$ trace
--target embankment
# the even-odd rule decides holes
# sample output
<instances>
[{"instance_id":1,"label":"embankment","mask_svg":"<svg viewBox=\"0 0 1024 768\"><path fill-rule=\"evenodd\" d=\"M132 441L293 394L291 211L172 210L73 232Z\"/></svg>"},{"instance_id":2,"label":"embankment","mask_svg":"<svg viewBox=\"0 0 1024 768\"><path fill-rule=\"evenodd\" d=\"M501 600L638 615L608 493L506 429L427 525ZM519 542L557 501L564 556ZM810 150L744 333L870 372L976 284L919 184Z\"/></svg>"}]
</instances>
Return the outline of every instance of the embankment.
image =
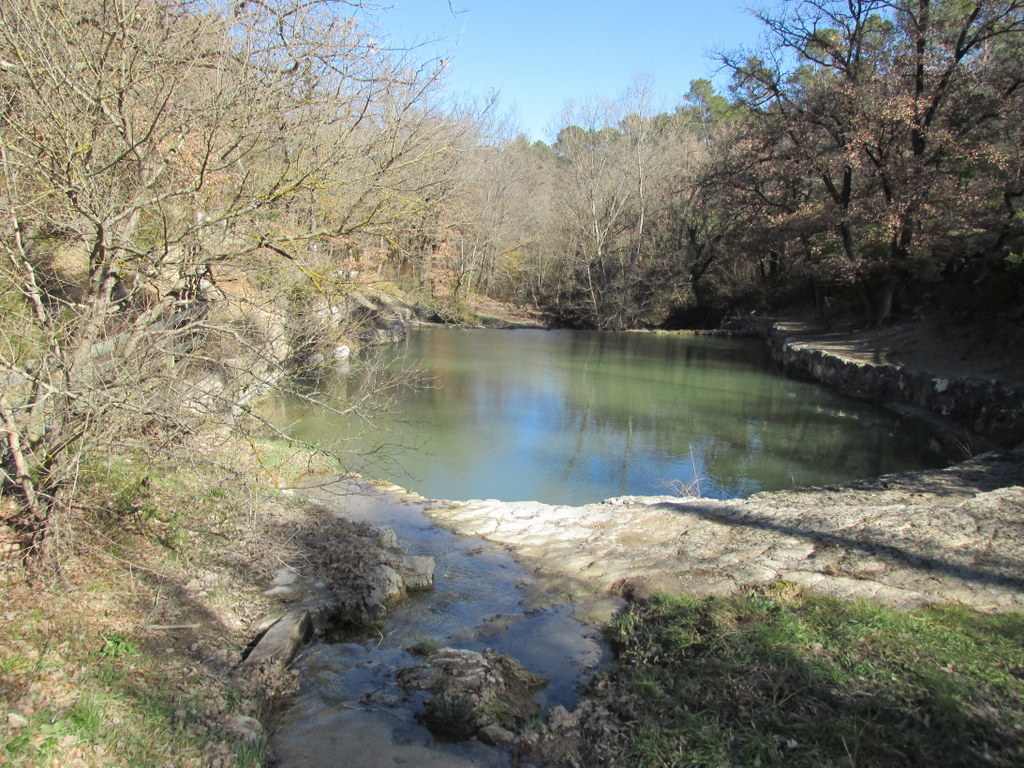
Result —
<instances>
[{"instance_id":1,"label":"embankment","mask_svg":"<svg viewBox=\"0 0 1024 768\"><path fill-rule=\"evenodd\" d=\"M787 374L809 378L852 395L884 404L903 413L932 421L960 445L976 448L1009 448L1024 442L1024 386L971 376L938 375L906 366L863 359L864 355L845 355L821 345L814 334L793 324L776 323L766 332L771 358Z\"/></svg>"}]
</instances>

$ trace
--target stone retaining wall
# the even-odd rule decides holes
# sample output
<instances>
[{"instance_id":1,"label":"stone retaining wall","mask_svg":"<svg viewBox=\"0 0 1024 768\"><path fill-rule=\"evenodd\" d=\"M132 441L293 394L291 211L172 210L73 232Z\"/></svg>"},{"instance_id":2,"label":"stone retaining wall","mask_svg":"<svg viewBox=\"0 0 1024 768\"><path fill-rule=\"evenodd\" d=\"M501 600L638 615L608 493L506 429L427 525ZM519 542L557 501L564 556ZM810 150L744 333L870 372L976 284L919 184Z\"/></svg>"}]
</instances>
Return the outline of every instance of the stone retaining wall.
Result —
<instances>
[{"instance_id":1,"label":"stone retaining wall","mask_svg":"<svg viewBox=\"0 0 1024 768\"><path fill-rule=\"evenodd\" d=\"M849 359L813 347L813 343L805 343L797 336L775 325L768 332L768 344L772 359L788 374L808 377L852 395L893 406L899 410L940 418L1000 447L1012 447L1024 442L1024 387L975 378L943 378L889 364L876 364Z\"/></svg>"}]
</instances>

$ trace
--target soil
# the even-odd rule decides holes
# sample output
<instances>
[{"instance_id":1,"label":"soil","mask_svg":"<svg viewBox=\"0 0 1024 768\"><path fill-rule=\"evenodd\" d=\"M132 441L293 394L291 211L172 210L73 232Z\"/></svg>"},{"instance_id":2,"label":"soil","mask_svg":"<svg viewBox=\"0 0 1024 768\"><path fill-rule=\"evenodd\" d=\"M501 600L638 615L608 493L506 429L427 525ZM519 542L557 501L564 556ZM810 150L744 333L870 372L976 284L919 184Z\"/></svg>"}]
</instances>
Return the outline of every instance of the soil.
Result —
<instances>
[{"instance_id":1,"label":"soil","mask_svg":"<svg viewBox=\"0 0 1024 768\"><path fill-rule=\"evenodd\" d=\"M544 313L537 308L513 305L484 296L474 295L467 302L471 311L477 316L481 325L488 327L521 328L543 328L548 327Z\"/></svg>"}]
</instances>

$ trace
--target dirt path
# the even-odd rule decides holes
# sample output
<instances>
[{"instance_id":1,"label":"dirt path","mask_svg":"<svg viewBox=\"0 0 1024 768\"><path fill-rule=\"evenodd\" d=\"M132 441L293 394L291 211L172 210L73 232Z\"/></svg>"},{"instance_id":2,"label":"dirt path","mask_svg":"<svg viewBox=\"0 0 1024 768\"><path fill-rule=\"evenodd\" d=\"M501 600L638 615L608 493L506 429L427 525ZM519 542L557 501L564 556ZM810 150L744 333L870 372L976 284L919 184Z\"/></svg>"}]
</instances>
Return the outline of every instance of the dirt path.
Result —
<instances>
[{"instance_id":1,"label":"dirt path","mask_svg":"<svg viewBox=\"0 0 1024 768\"><path fill-rule=\"evenodd\" d=\"M776 324L789 335L796 336L802 343L850 359L866 362L898 365L912 370L949 378L964 377L996 380L1015 385L1024 384L1024 331L1014 327L993 329L954 323L946 319L924 318L910 322L897 323L880 328L858 329L850 325L838 325L827 329L815 318L793 316L780 319Z\"/></svg>"}]
</instances>

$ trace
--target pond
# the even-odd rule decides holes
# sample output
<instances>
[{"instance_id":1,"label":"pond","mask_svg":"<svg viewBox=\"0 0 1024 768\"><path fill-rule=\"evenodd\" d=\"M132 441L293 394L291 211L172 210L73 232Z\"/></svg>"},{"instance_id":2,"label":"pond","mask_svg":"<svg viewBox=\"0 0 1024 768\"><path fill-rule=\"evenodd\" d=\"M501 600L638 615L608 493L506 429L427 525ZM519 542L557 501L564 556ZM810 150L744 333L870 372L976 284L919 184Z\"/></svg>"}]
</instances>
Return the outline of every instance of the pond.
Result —
<instances>
[{"instance_id":1,"label":"pond","mask_svg":"<svg viewBox=\"0 0 1024 768\"><path fill-rule=\"evenodd\" d=\"M367 414L340 416L297 396L279 398L268 415L300 438L347 451L353 470L440 499L492 498L577 505L625 494L648 495L672 492L727 497L799 485L826 483L942 464L923 428L883 410L771 371L762 341L640 333L619 334L532 330L490 331L433 328L416 330L404 344L369 351L349 367L308 386L322 388L341 412L369 393L395 401L368 425ZM433 523L423 506L383 492L353 492L343 479L309 490L346 517L395 530L402 551L435 557L435 587L390 608L385 623L372 633L334 644L314 642L297 661L300 688L275 730L273 748L281 768L309 768L336 763L340 753L351 768L391 765L505 768L525 764L511 747L489 748L477 740L452 743L434 737L419 720L422 703L399 686L398 670L419 663L408 648L424 640L446 647L505 652L550 682L535 698L542 709L574 705L588 676L609 661L610 652L597 628L586 623L621 606L617 598L564 593L528 570L503 548L480 538L460 537ZM381 388L369 370L382 368L420 385Z\"/></svg>"},{"instance_id":2,"label":"pond","mask_svg":"<svg viewBox=\"0 0 1024 768\"><path fill-rule=\"evenodd\" d=\"M419 387L399 387L394 405L371 424L357 416L341 417L292 398L278 399L274 418L297 438L345 448L353 458L352 469L369 478L385 479L431 498L454 499L485 498L578 505L621 495L685 494L725 498L798 486L824 484L942 465L943 460L925 427L874 405L848 398L815 384L790 379L771 370L763 341L677 334L427 328L414 331L405 343L372 352L392 371L420 370ZM363 377L340 372L320 382L340 403L360 396Z\"/></svg>"}]
</instances>

